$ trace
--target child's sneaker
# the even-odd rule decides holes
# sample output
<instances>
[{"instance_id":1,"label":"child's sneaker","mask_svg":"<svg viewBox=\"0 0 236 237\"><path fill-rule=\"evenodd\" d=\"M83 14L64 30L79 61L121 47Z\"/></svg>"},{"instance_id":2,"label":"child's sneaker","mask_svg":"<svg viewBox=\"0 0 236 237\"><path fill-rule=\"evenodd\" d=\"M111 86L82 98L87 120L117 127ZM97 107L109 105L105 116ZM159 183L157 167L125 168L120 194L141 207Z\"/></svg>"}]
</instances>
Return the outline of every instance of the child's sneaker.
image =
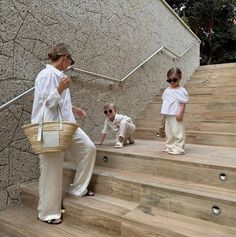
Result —
<instances>
[{"instance_id":1,"label":"child's sneaker","mask_svg":"<svg viewBox=\"0 0 236 237\"><path fill-rule=\"evenodd\" d=\"M114 147L117 148L122 148L124 146L123 143L124 142L118 141L117 141Z\"/></svg>"},{"instance_id":2,"label":"child's sneaker","mask_svg":"<svg viewBox=\"0 0 236 237\"><path fill-rule=\"evenodd\" d=\"M167 154L174 155L183 155L186 153L183 151L176 151L172 150L167 152L169 153Z\"/></svg>"},{"instance_id":3,"label":"child's sneaker","mask_svg":"<svg viewBox=\"0 0 236 237\"><path fill-rule=\"evenodd\" d=\"M167 147L166 146L163 150L162 148L162 152L170 153L168 152L172 151L172 149Z\"/></svg>"}]
</instances>

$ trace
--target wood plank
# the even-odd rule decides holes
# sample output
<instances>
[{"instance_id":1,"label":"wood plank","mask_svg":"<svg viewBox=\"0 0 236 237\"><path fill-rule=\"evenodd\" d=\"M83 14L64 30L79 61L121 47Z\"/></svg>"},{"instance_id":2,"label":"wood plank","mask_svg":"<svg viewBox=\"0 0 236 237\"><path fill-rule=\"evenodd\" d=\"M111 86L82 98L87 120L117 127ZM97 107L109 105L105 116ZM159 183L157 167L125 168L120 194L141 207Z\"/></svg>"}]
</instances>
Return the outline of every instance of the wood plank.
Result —
<instances>
[{"instance_id":1,"label":"wood plank","mask_svg":"<svg viewBox=\"0 0 236 237\"><path fill-rule=\"evenodd\" d=\"M236 229L231 227L226 227L205 221L201 220L198 220L194 218L187 217L173 213L167 212L159 209L151 208L141 206L126 214L126 217L131 221L139 222L156 228L156 233L158 233L162 236L181 237L232 237L236 236ZM151 237L154 235L146 235ZM140 228L142 227L140 224Z\"/></svg>"},{"instance_id":2,"label":"wood plank","mask_svg":"<svg viewBox=\"0 0 236 237\"><path fill-rule=\"evenodd\" d=\"M152 158L139 155L140 156L132 156L119 154L110 152L98 152L96 161L96 165L98 166L115 169L123 170L136 173L145 174L150 174L155 176L170 177L168 178L178 179L190 182L210 185L227 189L231 189L236 187L236 170L228 169L227 166L221 167L212 165L197 164L192 163L191 160L189 162L185 162L181 160L169 159L168 158L169 155L159 151L160 155ZM223 173L223 174L227 175L227 179L224 181L220 180L219 176ZM106 157L105 163L104 161L104 157Z\"/></svg>"},{"instance_id":3,"label":"wood plank","mask_svg":"<svg viewBox=\"0 0 236 237\"><path fill-rule=\"evenodd\" d=\"M160 157L164 159L173 160L173 161L190 162L194 164L204 165L205 166L216 165L220 166L219 168L227 167L233 170L236 168L236 161L235 157L236 153L236 148L227 147L219 146L219 147L203 145L186 144L186 155L182 156L171 156L162 152L162 148L165 146L164 141L157 141L149 140L137 139L135 144L125 146L117 152L117 149L113 147L112 142L108 140L102 145L97 146L97 151L109 152L114 153L118 152L120 154L125 156L143 156L143 159L154 159Z\"/></svg>"}]
</instances>

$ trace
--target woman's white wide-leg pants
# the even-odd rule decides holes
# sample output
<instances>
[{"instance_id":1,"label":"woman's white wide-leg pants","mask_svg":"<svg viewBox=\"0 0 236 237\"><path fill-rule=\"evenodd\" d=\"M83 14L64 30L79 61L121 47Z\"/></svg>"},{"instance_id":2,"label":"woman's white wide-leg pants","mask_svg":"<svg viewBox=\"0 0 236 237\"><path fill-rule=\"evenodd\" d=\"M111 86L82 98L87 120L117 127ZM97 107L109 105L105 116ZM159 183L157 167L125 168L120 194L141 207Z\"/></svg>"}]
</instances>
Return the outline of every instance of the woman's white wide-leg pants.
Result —
<instances>
[{"instance_id":1,"label":"woman's white wide-leg pants","mask_svg":"<svg viewBox=\"0 0 236 237\"><path fill-rule=\"evenodd\" d=\"M62 186L64 153L49 153L47 154L39 154L40 162L40 168L41 174L39 180L39 190L38 217L42 220L47 221L45 220L56 219L61 217ZM87 187L90 181L94 167L96 155L96 147L87 135L79 128L76 133L73 139L68 148L68 150L72 155L76 162L76 172L73 184L71 184L69 191L70 194L78 196L83 196L87 191Z\"/></svg>"}]
</instances>

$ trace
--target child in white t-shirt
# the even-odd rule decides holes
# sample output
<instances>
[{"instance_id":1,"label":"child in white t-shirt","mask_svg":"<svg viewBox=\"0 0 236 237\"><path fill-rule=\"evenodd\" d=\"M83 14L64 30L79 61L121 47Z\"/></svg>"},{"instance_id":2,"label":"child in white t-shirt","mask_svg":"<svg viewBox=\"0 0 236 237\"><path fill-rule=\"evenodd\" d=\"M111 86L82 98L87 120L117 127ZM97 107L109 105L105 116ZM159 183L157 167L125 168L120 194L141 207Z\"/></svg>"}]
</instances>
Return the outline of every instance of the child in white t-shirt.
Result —
<instances>
[{"instance_id":1,"label":"child in white t-shirt","mask_svg":"<svg viewBox=\"0 0 236 237\"><path fill-rule=\"evenodd\" d=\"M170 68L167 73L167 81L170 85L164 92L162 96L163 104L162 102L161 114L166 117L165 125L166 141L166 146L163 150L163 152L168 152L169 154L176 155L185 154L185 149L184 151L185 143L185 130L183 120L185 109L186 104L188 101L188 94L185 88L180 86L179 84L182 77L182 71L178 68Z\"/></svg>"},{"instance_id":2,"label":"child in white t-shirt","mask_svg":"<svg viewBox=\"0 0 236 237\"><path fill-rule=\"evenodd\" d=\"M126 142L128 140L130 144L134 144L134 140L133 135L135 131L135 126L133 123L131 118L125 115L119 114L116 111L116 106L112 103L107 103L103 108L104 113L106 117L104 122L104 126L100 136L100 139L98 144L102 144L105 138L109 128L112 132L116 132L117 142L116 140L115 147L118 148L122 148Z\"/></svg>"}]
</instances>

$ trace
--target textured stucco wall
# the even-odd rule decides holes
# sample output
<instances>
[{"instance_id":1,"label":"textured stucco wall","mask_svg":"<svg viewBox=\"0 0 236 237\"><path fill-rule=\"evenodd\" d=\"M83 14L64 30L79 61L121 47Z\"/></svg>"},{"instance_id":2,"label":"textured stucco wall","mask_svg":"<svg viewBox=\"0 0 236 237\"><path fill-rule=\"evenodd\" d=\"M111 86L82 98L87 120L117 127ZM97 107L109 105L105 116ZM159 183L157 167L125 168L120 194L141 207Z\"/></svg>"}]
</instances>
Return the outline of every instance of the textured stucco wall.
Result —
<instances>
[{"instance_id":1,"label":"textured stucco wall","mask_svg":"<svg viewBox=\"0 0 236 237\"><path fill-rule=\"evenodd\" d=\"M162 1L126 0L58 0L52 1L40 0L0 0L0 91L1 105L33 86L36 75L44 66L46 62L48 49L56 42L67 42L73 50L73 57L76 62L76 67L115 78L121 79L156 50L162 46L168 47L177 54L181 54L187 47L193 43L196 39ZM98 137L102 127L104 117L102 111L103 104L111 100L118 105L119 112L127 114L134 118L138 117L147 104L160 89L165 87L166 72L169 67L180 66L184 72L183 84L187 80L199 64L199 44L197 44L179 60L174 60L172 55L166 51L156 55L133 74L122 84L115 83L75 72L68 72L73 78L71 93L75 104L87 110L88 116L84 121L79 121L82 127L94 141ZM19 201L19 184L37 179L39 174L37 157L30 152L29 145L22 134L21 127L25 122L29 121L32 102L32 95L29 96L0 112L0 210Z\"/></svg>"}]
</instances>

